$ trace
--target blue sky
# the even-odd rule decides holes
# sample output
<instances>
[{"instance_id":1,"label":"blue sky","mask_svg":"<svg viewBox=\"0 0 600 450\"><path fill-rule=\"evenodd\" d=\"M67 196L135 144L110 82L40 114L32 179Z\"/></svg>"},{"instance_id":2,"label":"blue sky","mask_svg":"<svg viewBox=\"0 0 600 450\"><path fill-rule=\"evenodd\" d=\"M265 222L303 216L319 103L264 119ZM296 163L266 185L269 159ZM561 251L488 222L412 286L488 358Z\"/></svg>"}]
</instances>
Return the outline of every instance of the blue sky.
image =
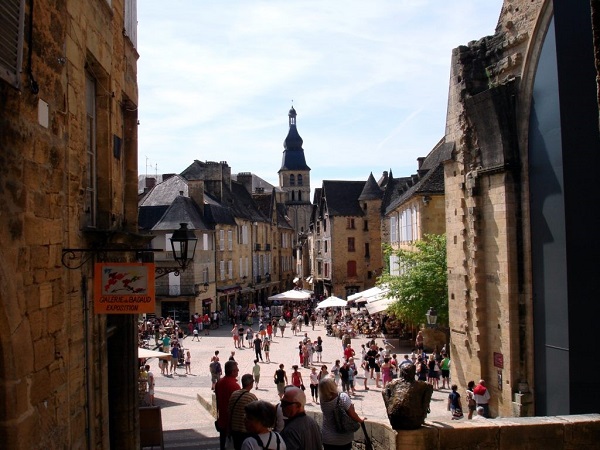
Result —
<instances>
[{"instance_id":1,"label":"blue sky","mask_svg":"<svg viewBox=\"0 0 600 450\"><path fill-rule=\"evenodd\" d=\"M417 171L416 157L425 156L444 134L452 48L494 33L503 0L344 0L311 1L205 0L142 0L138 2L139 163L139 174L180 172L195 160L227 161L233 172L252 172L277 186L284 141L288 130L288 111L293 104L298 114L297 125L311 172L311 188L320 187L322 180L366 180L372 171L377 180L384 170L392 169L394 177L407 176Z\"/></svg>"}]
</instances>

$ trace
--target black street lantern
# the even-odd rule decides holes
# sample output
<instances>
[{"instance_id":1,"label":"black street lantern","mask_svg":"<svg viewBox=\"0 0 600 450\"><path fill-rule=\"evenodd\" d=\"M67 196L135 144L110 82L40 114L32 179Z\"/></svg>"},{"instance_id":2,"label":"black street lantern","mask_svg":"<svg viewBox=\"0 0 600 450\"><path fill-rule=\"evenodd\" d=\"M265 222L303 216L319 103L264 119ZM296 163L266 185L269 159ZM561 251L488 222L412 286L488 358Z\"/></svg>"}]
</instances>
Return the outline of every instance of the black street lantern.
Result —
<instances>
[{"instance_id":1,"label":"black street lantern","mask_svg":"<svg viewBox=\"0 0 600 450\"><path fill-rule=\"evenodd\" d=\"M432 307L430 307L426 314L427 322L429 328L431 328L435 327L437 320L437 314L436 310Z\"/></svg>"},{"instance_id":2,"label":"black street lantern","mask_svg":"<svg viewBox=\"0 0 600 450\"><path fill-rule=\"evenodd\" d=\"M188 229L188 223L180 223L180 228L173 232L172 236L170 239L174 258L181 267L182 271L185 271L189 263L193 260L198 239L196 237L193 231Z\"/></svg>"}]
</instances>

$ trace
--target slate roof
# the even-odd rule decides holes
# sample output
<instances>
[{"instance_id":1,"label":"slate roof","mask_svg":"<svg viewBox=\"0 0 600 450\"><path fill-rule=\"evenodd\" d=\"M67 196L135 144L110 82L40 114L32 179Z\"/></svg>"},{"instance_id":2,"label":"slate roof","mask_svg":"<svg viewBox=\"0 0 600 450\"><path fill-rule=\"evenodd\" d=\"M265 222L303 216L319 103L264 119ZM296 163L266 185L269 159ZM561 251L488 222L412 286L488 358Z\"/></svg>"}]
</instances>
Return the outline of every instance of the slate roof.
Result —
<instances>
[{"instance_id":1,"label":"slate roof","mask_svg":"<svg viewBox=\"0 0 600 450\"><path fill-rule=\"evenodd\" d=\"M224 189L224 193L229 193L230 197L228 195L224 195L224 200L223 205L231 208L234 215L236 217L242 218L253 222L258 221L270 221L258 208L252 196L244 186L240 183L233 181L231 183L231 191ZM231 197L232 201L228 201Z\"/></svg>"},{"instance_id":2,"label":"slate roof","mask_svg":"<svg viewBox=\"0 0 600 450\"><path fill-rule=\"evenodd\" d=\"M140 207L138 210L138 229L143 230L150 231L162 217L169 207L169 205L162 205L158 206L150 206Z\"/></svg>"},{"instance_id":3,"label":"slate roof","mask_svg":"<svg viewBox=\"0 0 600 450\"><path fill-rule=\"evenodd\" d=\"M366 184L364 181L342 181L324 180L322 186L322 195L326 203L327 211L330 216L363 216L364 214L358 200Z\"/></svg>"},{"instance_id":4,"label":"slate roof","mask_svg":"<svg viewBox=\"0 0 600 450\"><path fill-rule=\"evenodd\" d=\"M178 175L173 175L173 176L157 184L144 195L138 204L139 207L150 206L170 205L176 197L180 196L180 191L182 191L184 196L188 196L188 188L186 179Z\"/></svg>"},{"instance_id":5,"label":"slate roof","mask_svg":"<svg viewBox=\"0 0 600 450\"><path fill-rule=\"evenodd\" d=\"M230 225L235 226L236 222L234 216L229 208L225 208L217 204L206 204L205 207L205 220L213 225L217 224L224 225Z\"/></svg>"},{"instance_id":6,"label":"slate roof","mask_svg":"<svg viewBox=\"0 0 600 450\"><path fill-rule=\"evenodd\" d=\"M205 168L208 164L202 162L198 160L194 160L194 162L181 172L179 175L187 180L203 180L205 173Z\"/></svg>"},{"instance_id":7,"label":"slate roof","mask_svg":"<svg viewBox=\"0 0 600 450\"><path fill-rule=\"evenodd\" d=\"M188 228L195 230L207 230L211 229L205 222L202 217L201 211L195 201L180 194L167 209L161 218L152 228L153 231L163 230L164 231L170 231L179 229L181 223L188 223Z\"/></svg>"},{"instance_id":8,"label":"slate roof","mask_svg":"<svg viewBox=\"0 0 600 450\"><path fill-rule=\"evenodd\" d=\"M380 188L371 172L369 177L358 199L359 201L370 200L380 200L383 196L383 192Z\"/></svg>"},{"instance_id":9,"label":"slate roof","mask_svg":"<svg viewBox=\"0 0 600 450\"><path fill-rule=\"evenodd\" d=\"M277 226L281 228L289 229L293 230L294 229L292 225L290 224L289 219L287 215L287 209L285 205L286 204L278 203L276 204L277 220Z\"/></svg>"},{"instance_id":10,"label":"slate roof","mask_svg":"<svg viewBox=\"0 0 600 450\"><path fill-rule=\"evenodd\" d=\"M185 197L188 194L187 181L178 175L174 175L151 188L138 202L138 226L140 230L152 230L172 204L176 198L180 197L180 190Z\"/></svg>"},{"instance_id":11,"label":"slate roof","mask_svg":"<svg viewBox=\"0 0 600 450\"><path fill-rule=\"evenodd\" d=\"M263 188L265 192L269 192L273 189L276 189L277 192L282 192L282 189L278 186L274 186L262 178L255 174L251 172L252 183L251 192L256 192L257 188ZM238 174L232 174L231 176L232 180L238 181Z\"/></svg>"},{"instance_id":12,"label":"slate roof","mask_svg":"<svg viewBox=\"0 0 600 450\"><path fill-rule=\"evenodd\" d=\"M416 195L435 195L444 194L444 177L443 162L450 159L454 147L454 143L447 143L442 139L435 146L424 160L417 174L397 180L392 180L388 182L388 187L386 190L391 192L386 196L382 208L385 214L390 212Z\"/></svg>"},{"instance_id":13,"label":"slate roof","mask_svg":"<svg viewBox=\"0 0 600 450\"><path fill-rule=\"evenodd\" d=\"M284 203L278 203L274 204L276 196L275 195L276 190L273 188L270 193L262 194L254 194L252 197L261 213L270 220L274 212L274 218L278 227L288 229L293 229L287 216L287 209Z\"/></svg>"}]
</instances>

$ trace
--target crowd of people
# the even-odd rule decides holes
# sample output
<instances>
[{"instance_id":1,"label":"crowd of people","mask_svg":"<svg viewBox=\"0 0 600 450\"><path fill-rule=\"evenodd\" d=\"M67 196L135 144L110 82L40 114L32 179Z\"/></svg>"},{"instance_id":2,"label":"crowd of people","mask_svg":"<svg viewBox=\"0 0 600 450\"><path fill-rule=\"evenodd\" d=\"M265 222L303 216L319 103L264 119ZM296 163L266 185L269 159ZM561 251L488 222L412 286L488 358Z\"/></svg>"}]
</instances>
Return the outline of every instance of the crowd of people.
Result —
<instances>
[{"instance_id":1,"label":"crowd of people","mask_svg":"<svg viewBox=\"0 0 600 450\"><path fill-rule=\"evenodd\" d=\"M359 390L367 391L372 387L383 389L398 376L402 365L413 364L416 368L416 378L431 384L435 390L449 389L448 408L454 418L458 418L463 409L457 386L450 384L450 359L445 347L427 354L422 347L422 334L417 335L412 353L404 354L402 360L392 351L393 347L383 338L383 344L378 345L373 332L385 327L386 316L350 313L342 309L314 310L310 308L292 307L285 310L288 320L283 316L272 317L269 310L240 311L239 321L232 320L231 336L234 349L253 349L253 364L251 369L238 380L239 371L234 350L223 365L217 349L209 362L211 386L217 399L218 419L215 424L221 436L221 448L225 448L226 441L230 438L235 449L274 448L326 448L351 448L353 432L341 432L334 422L333 411L342 408L350 420L359 423L365 420L354 412L352 401ZM261 400L251 391L258 389L261 378L261 364L271 362L271 346L275 337L298 339L297 353L298 363L292 364L290 373L282 363L266 377L272 376L280 402L274 404ZM482 379L478 385L470 384L465 394L468 410L468 418L479 419L489 416L489 394ZM320 324L319 331L327 330L327 335L338 337L340 344L340 357L330 367L322 362L323 336L312 331ZM166 320L158 325L159 349L168 351L175 347L181 347L177 325ZM322 428L305 414L307 391L311 392L310 400L321 409L324 415ZM204 328L205 316L195 316L190 322L194 324L187 333L195 339ZM214 321L218 326L221 320L217 317L208 317L208 324ZM187 372L190 359L188 350L185 362ZM315 430L310 433L299 432L303 428ZM164 371L161 363L161 372L168 375L171 368ZM306 368L310 372L301 373L300 368Z\"/></svg>"},{"instance_id":2,"label":"crowd of people","mask_svg":"<svg viewBox=\"0 0 600 450\"><path fill-rule=\"evenodd\" d=\"M224 450L227 445L227 439L231 439L233 446L236 450L274 449L281 450L331 450L336 449L351 450L355 431L365 419L358 416L351 399L346 393L338 391L338 386L330 376L310 376L312 400L321 399L320 407L323 413L322 428L305 412L306 398L303 382L297 366L293 367L292 381L290 385L282 363L275 372L274 380L277 385L280 401L277 405L257 398L252 392L253 383L257 382L255 374L244 374L241 378L241 387L237 381L239 370L237 361L230 360L225 363L224 377L217 382L215 388L218 416L215 426L220 436L220 448ZM357 426L340 427L337 411L343 411L347 421L354 422Z\"/></svg>"}]
</instances>

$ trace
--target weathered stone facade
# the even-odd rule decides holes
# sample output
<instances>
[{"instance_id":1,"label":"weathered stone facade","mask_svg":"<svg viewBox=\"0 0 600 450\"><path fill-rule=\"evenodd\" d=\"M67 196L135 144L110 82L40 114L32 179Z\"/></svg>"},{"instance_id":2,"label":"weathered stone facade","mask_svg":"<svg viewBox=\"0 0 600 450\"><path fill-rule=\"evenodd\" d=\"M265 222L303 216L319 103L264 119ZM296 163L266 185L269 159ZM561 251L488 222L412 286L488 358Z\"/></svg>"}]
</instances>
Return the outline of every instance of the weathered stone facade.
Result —
<instances>
[{"instance_id":1,"label":"weathered stone facade","mask_svg":"<svg viewBox=\"0 0 600 450\"><path fill-rule=\"evenodd\" d=\"M112 317L93 315L93 260L71 271L61 265L62 248L89 248L97 237L121 236L121 244L128 244L127 233L136 231L137 121L137 53L130 37L136 33L125 24L125 0L79 2L75 0L60 2L41 0L25 4L23 62L19 90L0 80L0 210L0 356L0 440L2 447L11 449L60 448L109 448L114 441L122 448L138 448L135 384L137 373L135 357L136 329L133 316ZM90 144L95 152L95 172L90 171ZM96 94L86 96L86 86ZM130 256L123 252L118 258L124 260ZM87 181L93 178L98 182L93 186Z\"/></svg>"},{"instance_id":2,"label":"weathered stone facade","mask_svg":"<svg viewBox=\"0 0 600 450\"><path fill-rule=\"evenodd\" d=\"M587 112L597 120L597 104L585 110L590 78L585 79L583 69L593 57L587 47L569 48L589 38L572 37L567 24L575 19L582 20L578 29L590 28L589 4L569 5L543 0L505 0L494 35L453 50L445 140L455 145L452 159L445 164L446 225L449 287L449 309L453 381L464 387L469 380L486 379L491 390L491 408L493 416L514 416L540 414L564 414L590 411L578 393L587 382L572 372L578 350L583 344L578 328L593 327L585 301L594 291L585 264L578 264L576 254L586 230L580 224L588 220L578 216L581 209L573 195L579 187L585 187L585 197L597 198L598 190L589 171L572 169L575 159L596 168L594 152L582 151L570 136L579 126L568 122L581 111L581 142L597 142L597 127L586 135ZM560 241L562 237L546 219L556 220L560 213L545 200L557 197L567 212L558 222L569 222L562 251L569 255L562 260L550 258L547 243ZM564 164L532 165L532 155L539 160L540 142L559 143ZM553 172L564 185L540 199L540 171ZM544 41L554 39L561 45L546 47L559 55L556 67L537 72L543 53ZM550 113L561 115L562 127L548 140L537 120ZM565 270L565 281L559 280L557 285L566 291L554 297L548 286L552 281L552 264ZM536 88L537 79L542 80L556 70L559 90L552 90L550 82ZM554 94L561 100L556 105L546 105L540 100L552 99ZM566 378L562 382L557 372L562 372ZM568 65L576 61L580 70ZM592 2L592 11L598 8L597 2ZM573 61L567 62L567 56L575 55ZM584 307L588 313L578 314Z\"/></svg>"}]
</instances>

